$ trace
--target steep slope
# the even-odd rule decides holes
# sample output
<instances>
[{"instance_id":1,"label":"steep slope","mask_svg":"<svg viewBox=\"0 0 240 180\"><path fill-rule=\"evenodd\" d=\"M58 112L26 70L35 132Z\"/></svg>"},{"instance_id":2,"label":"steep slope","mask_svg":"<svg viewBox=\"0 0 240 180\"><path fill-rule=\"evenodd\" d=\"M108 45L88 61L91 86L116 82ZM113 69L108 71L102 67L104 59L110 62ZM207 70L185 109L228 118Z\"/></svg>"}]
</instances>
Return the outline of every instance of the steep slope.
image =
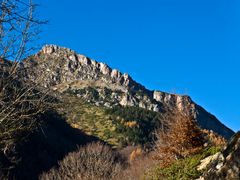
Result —
<instances>
[{"instance_id":1,"label":"steep slope","mask_svg":"<svg viewBox=\"0 0 240 180\"><path fill-rule=\"evenodd\" d=\"M137 107L163 114L166 112L179 112L193 117L197 122L201 128L212 130L217 133L228 139L233 135L233 131L225 126L215 117L198 105L193 102L189 96L183 96L157 91L150 91L140 84L136 82L127 74L123 74L116 69L112 69L108 66L106 64L97 62L85 56L77 54L77 53L69 49L60 47L53 45L48 45L43 47L41 51L25 60L20 64L20 68L23 73L24 78L44 87L75 96L83 98L88 102L97 106L111 108L119 105L125 107L129 106L133 107Z\"/></svg>"},{"instance_id":2,"label":"steep slope","mask_svg":"<svg viewBox=\"0 0 240 180\"><path fill-rule=\"evenodd\" d=\"M62 94L62 103L59 103L58 106L57 111L64 116L69 123L72 127L77 128L89 135L95 136L111 145L114 148L120 148L124 147L128 145L138 145L136 144L146 145L152 142L153 138L153 133L155 129L161 124L162 118L161 113L155 112L148 110L136 107L132 107L128 106L127 107L117 106L110 108L95 105L91 103L88 103L82 98L74 96L75 95Z\"/></svg>"}]
</instances>

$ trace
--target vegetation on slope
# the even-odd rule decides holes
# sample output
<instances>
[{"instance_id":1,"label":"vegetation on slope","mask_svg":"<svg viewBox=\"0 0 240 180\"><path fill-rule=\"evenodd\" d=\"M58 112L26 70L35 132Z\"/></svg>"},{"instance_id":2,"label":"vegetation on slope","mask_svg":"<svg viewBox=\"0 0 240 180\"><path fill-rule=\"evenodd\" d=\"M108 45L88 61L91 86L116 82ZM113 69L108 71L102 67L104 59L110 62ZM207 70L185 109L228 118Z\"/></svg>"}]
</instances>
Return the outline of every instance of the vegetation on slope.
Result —
<instances>
[{"instance_id":1,"label":"vegetation on slope","mask_svg":"<svg viewBox=\"0 0 240 180\"><path fill-rule=\"evenodd\" d=\"M197 154L181 159L178 160L168 166L164 168L160 165L157 165L153 167L148 171L144 174L143 179L148 180L157 180L161 179L172 180L185 180L196 179L200 177L203 173L203 171L198 171L198 167L203 159L211 155L215 154L221 150L221 148L217 147L211 147L204 149Z\"/></svg>"},{"instance_id":2,"label":"vegetation on slope","mask_svg":"<svg viewBox=\"0 0 240 180\"><path fill-rule=\"evenodd\" d=\"M91 149L93 146L82 147L83 150L78 151L77 147L92 141L101 140L111 145L115 148L127 145L144 145L154 140L153 135L154 130L161 124L162 120L161 116L157 113L134 107L123 107L117 106L110 109L97 106L84 102L79 98L63 95L62 102L55 105L58 113L51 109L47 111L40 111L40 114L36 114L36 120L34 115L27 119L29 122L38 120L39 124L35 129L30 129L23 134L18 134L18 130L14 131L18 138L6 151L0 150L0 161L1 179L36 179L41 172L48 171L53 167L57 167L59 161L65 175L69 170L64 168L80 168L76 163L71 161L77 156L81 156L77 160L82 163L87 163L81 155L87 149L90 154L86 155L86 159L92 162L99 162L99 166L104 166L104 171L99 172L100 174L105 173L104 178L108 176L110 178L116 179L118 174L125 174L126 170L122 169L123 163L116 161L112 161L110 156L109 162L101 161L101 157L95 156L105 150L105 145L101 148ZM162 176L167 177L175 173L174 177L185 176L185 171L192 172L193 176L200 174L194 170L200 159L204 156L193 156L188 153L184 156L180 156L179 160L173 162L167 167L160 166L151 168L151 171L147 172L146 177L157 177ZM167 139L173 143L178 142L180 148L189 148L190 153L194 146L189 146L190 143L196 144L198 132L194 138L192 131L197 132L194 126L180 126L182 121L178 123L173 123L174 127L168 125L169 129L164 133L172 136L171 132L177 132L172 138L165 138L165 144L161 142L164 145L169 145L165 148L174 147L174 144L168 144ZM162 159L152 159L146 155L145 158L152 162L149 164L156 164L155 162L163 162ZM156 149L156 154L160 154L164 157L169 157L167 152ZM95 173L96 167L94 171L89 171L95 167L91 165L83 172ZM186 167L181 171L181 175L174 171L180 167ZM57 177L55 170L51 170L48 174L53 172L53 179ZM132 179L132 175L138 176L132 172L125 177ZM138 167L147 161L140 161L137 166ZM193 141L187 141L183 138L192 138ZM110 147L106 147L108 152L113 152ZM88 136L81 132L85 132L92 136ZM126 167L131 170L132 165ZM18 122L16 117L13 122ZM144 177L141 173L138 177ZM146 169L139 172L144 173ZM100 138L99 139L91 137L93 136ZM86 175L80 171L81 175ZM20 141L21 137L25 140ZM65 155L74 152L68 156ZM190 162L190 166L186 165ZM96 158L90 159L94 156ZM33 96L27 96L28 98Z\"/></svg>"},{"instance_id":3,"label":"vegetation on slope","mask_svg":"<svg viewBox=\"0 0 240 180\"><path fill-rule=\"evenodd\" d=\"M185 180L197 178L202 175L203 171L197 169L203 159L208 156L212 155L221 150L222 145L224 145L220 138L211 137L207 134L197 127L193 120L183 115L178 114L169 119L168 124L168 128L163 130L161 128L156 134L157 139L155 142L155 147L153 151L140 155L137 159L132 162L130 167L124 172L128 178L126 179L145 179L149 180L168 179L181 179Z\"/></svg>"},{"instance_id":4,"label":"vegetation on slope","mask_svg":"<svg viewBox=\"0 0 240 180\"><path fill-rule=\"evenodd\" d=\"M90 135L95 136L111 145L115 147L123 147L127 145L145 145L153 141L153 133L156 128L161 124L161 115L158 113L135 107L126 107L116 106L112 108L101 107L86 102L80 98L77 98L73 96L65 95L63 99L63 103L58 107L58 111L62 113L66 118L69 123L75 128L77 128Z\"/></svg>"}]
</instances>

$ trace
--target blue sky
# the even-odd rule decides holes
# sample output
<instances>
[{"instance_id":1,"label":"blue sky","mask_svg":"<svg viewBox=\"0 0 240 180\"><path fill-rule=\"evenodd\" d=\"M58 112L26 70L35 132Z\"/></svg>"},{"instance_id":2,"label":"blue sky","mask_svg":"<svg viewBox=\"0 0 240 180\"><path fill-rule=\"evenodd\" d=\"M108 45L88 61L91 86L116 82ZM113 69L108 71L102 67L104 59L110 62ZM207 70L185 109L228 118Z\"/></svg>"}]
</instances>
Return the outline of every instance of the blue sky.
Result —
<instances>
[{"instance_id":1,"label":"blue sky","mask_svg":"<svg viewBox=\"0 0 240 180\"><path fill-rule=\"evenodd\" d=\"M120 69L123 72L127 72L136 80L151 89L157 89L174 93L187 94L191 96L193 100L215 115L225 124L234 130L240 130L240 43L240 1L236 0L127 0L50 0L36 0L41 5L38 11L39 16L49 20L49 24L43 27L40 43L55 44L71 48L98 61L102 61L114 68Z\"/></svg>"}]
</instances>

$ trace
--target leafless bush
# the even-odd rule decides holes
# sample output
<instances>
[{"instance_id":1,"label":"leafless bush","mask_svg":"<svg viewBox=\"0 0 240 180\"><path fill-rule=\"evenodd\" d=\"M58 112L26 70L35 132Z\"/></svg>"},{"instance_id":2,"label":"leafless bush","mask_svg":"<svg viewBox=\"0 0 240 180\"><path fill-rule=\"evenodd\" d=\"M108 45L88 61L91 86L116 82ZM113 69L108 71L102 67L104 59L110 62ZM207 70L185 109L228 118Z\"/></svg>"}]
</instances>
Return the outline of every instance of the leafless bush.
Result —
<instances>
[{"instance_id":1,"label":"leafless bush","mask_svg":"<svg viewBox=\"0 0 240 180\"><path fill-rule=\"evenodd\" d=\"M123 166L123 162L119 155L112 151L110 147L99 143L93 143L81 148L76 152L71 153L64 158L64 160L59 163L59 169L53 169L48 172L41 175L40 179L45 180L63 180L61 179L68 180L100 180L115 179L119 176Z\"/></svg>"}]
</instances>

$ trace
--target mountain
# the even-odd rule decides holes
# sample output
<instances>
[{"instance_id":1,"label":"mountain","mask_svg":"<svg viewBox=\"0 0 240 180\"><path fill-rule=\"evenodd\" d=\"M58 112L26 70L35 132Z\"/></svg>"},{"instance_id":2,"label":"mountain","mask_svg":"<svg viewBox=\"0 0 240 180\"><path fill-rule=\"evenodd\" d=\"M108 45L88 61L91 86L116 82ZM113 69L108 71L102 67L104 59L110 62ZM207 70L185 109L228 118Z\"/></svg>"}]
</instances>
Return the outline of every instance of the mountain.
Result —
<instances>
[{"instance_id":1,"label":"mountain","mask_svg":"<svg viewBox=\"0 0 240 180\"><path fill-rule=\"evenodd\" d=\"M127 173L131 168L140 165L131 165L130 158L142 153L147 162L140 159L141 163L152 166L156 159L151 156L155 154L160 154L164 157L169 157L155 149L157 142L168 144L169 138L159 138L158 134L165 134L172 138L170 141L175 143L166 148L171 147L184 137L194 137L190 139L203 143L200 148L208 148L212 146L219 146L225 143L225 139L217 135L220 135L228 139L233 135L233 131L226 127L214 116L192 101L189 96L149 90L135 81L128 75L111 68L104 63L100 63L66 48L53 45L47 45L34 55L30 56L18 63L0 58L1 90L2 103L0 107L2 120L0 131L0 179L38 179L40 174L46 172L46 178L52 173L52 179L66 179L57 177L59 167L76 167L75 161L66 163L69 160L80 160L84 168L87 161L83 163L84 157L73 158L70 156L81 155L77 151L82 152L89 151L89 155L85 156L85 160L89 160L94 164L99 161L94 158L91 160L92 153L97 153L104 147L111 149L112 155L116 152L121 154L117 156L121 162L122 169L120 174ZM211 152L197 155L197 163L193 164L194 173L201 159L216 152ZM195 146L191 146L187 151L195 153ZM139 169L141 177L147 169ZM182 168L189 164L186 158L185 164L176 169ZM192 144L185 140L182 144ZM164 130L156 133L157 128ZM99 167L106 167L100 163ZM104 169L108 173L111 169ZM96 147L91 150L87 147ZM174 136L169 136L171 131ZM197 124L201 129L197 128ZM99 142L105 145L100 145Z\"/></svg>"},{"instance_id":2,"label":"mountain","mask_svg":"<svg viewBox=\"0 0 240 180\"><path fill-rule=\"evenodd\" d=\"M211 130L228 139L235 133L220 122L217 118L195 103L189 96L183 95L172 94L155 90L155 91L149 90L142 85L133 80L128 74L124 73L124 74L115 69L111 69L108 65L91 59L83 55L78 54L74 51L67 48L61 47L54 45L46 45L36 54L25 59L20 65L20 69L24 79L46 88L65 94L71 95L75 97L79 97L85 101L96 106L96 108L112 108L121 106L122 107L135 107L162 114L178 112L190 116L194 118L199 126L203 129Z\"/></svg>"}]
</instances>

